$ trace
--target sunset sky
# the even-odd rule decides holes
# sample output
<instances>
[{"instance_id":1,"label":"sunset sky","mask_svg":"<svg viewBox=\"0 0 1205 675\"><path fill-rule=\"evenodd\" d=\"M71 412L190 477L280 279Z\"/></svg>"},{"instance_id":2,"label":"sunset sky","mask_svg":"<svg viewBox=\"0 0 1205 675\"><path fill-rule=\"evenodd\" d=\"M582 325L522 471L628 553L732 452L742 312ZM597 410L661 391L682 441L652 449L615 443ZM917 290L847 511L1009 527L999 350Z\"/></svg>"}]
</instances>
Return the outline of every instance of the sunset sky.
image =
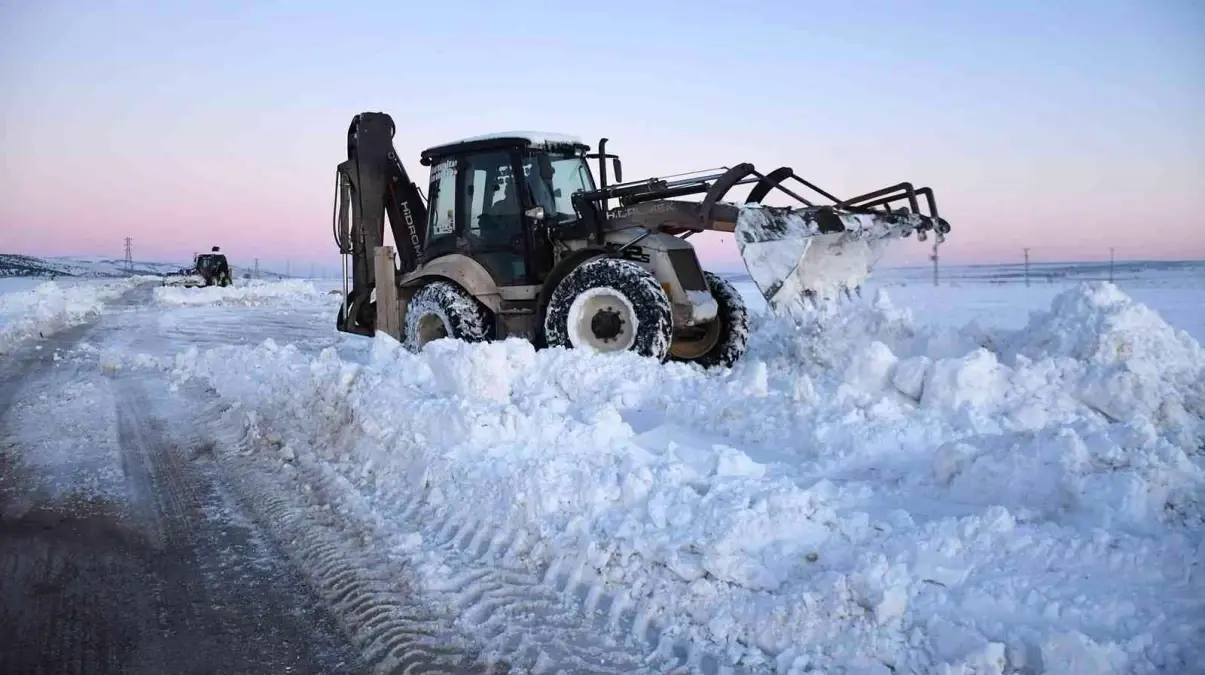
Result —
<instances>
[{"instance_id":1,"label":"sunset sky","mask_svg":"<svg viewBox=\"0 0 1205 675\"><path fill-rule=\"evenodd\" d=\"M941 254L951 263L1014 261L1027 246L1036 260L1106 260L1113 246L1119 259L1201 259L1205 250L1205 4L1193 0L949 2L602 2L193 2L0 0L0 253L122 256L123 237L133 237L136 259L185 260L217 243L238 263L337 270L330 220L335 165L344 159L346 124L360 110L386 111L397 122L396 146L413 177L426 189L426 169L417 162L422 148L466 136L513 128L575 133L592 145L606 135L630 179L749 161L766 171L783 165L837 194L855 194L904 180L932 186L953 231ZM713 237L701 245L715 268L735 265L735 245ZM925 261L928 246L907 239L890 256L895 264Z\"/></svg>"}]
</instances>

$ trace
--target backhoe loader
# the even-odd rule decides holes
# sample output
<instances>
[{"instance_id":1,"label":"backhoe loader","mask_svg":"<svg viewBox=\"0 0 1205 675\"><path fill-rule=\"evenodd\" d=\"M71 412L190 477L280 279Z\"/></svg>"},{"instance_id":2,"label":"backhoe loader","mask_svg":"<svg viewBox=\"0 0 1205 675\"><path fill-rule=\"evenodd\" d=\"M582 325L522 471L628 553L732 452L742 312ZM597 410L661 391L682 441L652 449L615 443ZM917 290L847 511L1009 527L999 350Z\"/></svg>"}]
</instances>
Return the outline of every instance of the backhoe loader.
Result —
<instances>
[{"instance_id":1,"label":"backhoe loader","mask_svg":"<svg viewBox=\"0 0 1205 675\"><path fill-rule=\"evenodd\" d=\"M752 280L772 309L796 302L802 297L824 298L847 292L865 279L886 242L913 234L923 241L932 232L940 243L950 226L938 215L933 191L903 183L849 199L839 199L782 167L763 175L747 163L705 171L624 182L619 156L606 153L607 138L600 139L596 153L574 136L529 132L495 133L431 147L421 153L420 164L430 167L427 199L405 170L393 146L394 122L386 113L366 112L354 116L347 133L347 161L337 165L333 233L343 259L343 297L337 319L337 330L369 336L385 331L414 351L441 337L477 342L519 336L541 347L568 347L604 352L631 351L652 359L693 362L705 367L730 367L744 352L748 339L747 311L741 295L727 278L703 269L688 237L704 231L731 233ZM762 203L774 190L800 205L780 208ZM753 186L741 204L723 200L738 185ZM797 193L801 185L832 203L818 206ZM384 220L388 217L396 249L384 246ZM598 182L588 165L597 159ZM608 184L608 163L616 180Z\"/></svg>"}]
</instances>

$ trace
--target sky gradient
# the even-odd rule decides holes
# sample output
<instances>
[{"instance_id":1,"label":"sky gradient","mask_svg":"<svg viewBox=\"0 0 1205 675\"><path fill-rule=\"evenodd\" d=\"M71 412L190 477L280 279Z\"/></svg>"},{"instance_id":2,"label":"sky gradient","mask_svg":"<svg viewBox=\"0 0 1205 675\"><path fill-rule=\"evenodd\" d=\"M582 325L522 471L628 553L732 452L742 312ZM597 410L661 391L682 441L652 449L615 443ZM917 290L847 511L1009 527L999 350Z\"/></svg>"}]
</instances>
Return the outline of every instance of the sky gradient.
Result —
<instances>
[{"instance_id":1,"label":"sky gradient","mask_svg":"<svg viewBox=\"0 0 1205 675\"><path fill-rule=\"evenodd\" d=\"M133 237L136 259L185 260L217 243L239 264L338 269L330 228L334 166L345 158L346 124L360 110L387 111L397 122L396 146L413 178L427 189L418 153L432 144L498 130L536 129L576 134L594 146L605 135L630 179L749 161L764 171L783 165L836 194L856 194L904 180L932 186L953 231L940 253L950 263L1015 261L1028 246L1034 260L1106 260L1113 246L1119 259L1203 259L1205 247L1205 5L1194 0L949 2L738 2L356 2L195 2L0 0L0 253L122 255L123 237ZM711 267L739 267L731 240L712 235L699 244ZM892 265L925 261L930 247L906 239L887 258Z\"/></svg>"}]
</instances>

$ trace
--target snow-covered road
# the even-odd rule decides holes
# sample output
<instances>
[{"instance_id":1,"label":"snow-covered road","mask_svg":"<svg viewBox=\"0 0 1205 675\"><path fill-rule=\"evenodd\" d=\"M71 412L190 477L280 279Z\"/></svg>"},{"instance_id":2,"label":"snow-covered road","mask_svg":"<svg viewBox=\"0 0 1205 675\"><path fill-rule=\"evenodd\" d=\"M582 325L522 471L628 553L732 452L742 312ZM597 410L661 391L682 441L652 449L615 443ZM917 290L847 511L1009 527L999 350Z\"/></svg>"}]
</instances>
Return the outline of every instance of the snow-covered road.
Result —
<instances>
[{"instance_id":1,"label":"snow-covered road","mask_svg":"<svg viewBox=\"0 0 1205 675\"><path fill-rule=\"evenodd\" d=\"M148 408L196 441L162 447L168 453L197 448L245 517L271 539L371 665L418 654L435 662L477 658L522 669L586 672L665 672L677 665L704 672L1029 673L1189 672L1205 659L1205 580L1201 572L1205 526L1205 355L1198 341L1201 289L1062 284L1033 292L978 286L886 289L838 312L758 319L748 356L728 373L557 350L535 351L519 340L478 346L443 342L411 355L389 340L341 336L332 329L337 298L303 281L221 289L156 289L144 304L101 312L97 330L54 355L62 393L42 388L62 424L103 427L124 408L71 382L139 382ZM63 432L28 425L4 430L13 454L100 495L121 480L105 443L66 464ZM33 319L11 343L37 347ZM960 300L969 323L951 320Z\"/></svg>"},{"instance_id":2,"label":"snow-covered road","mask_svg":"<svg viewBox=\"0 0 1205 675\"><path fill-rule=\"evenodd\" d=\"M102 352L142 329L152 289L126 284L125 293L112 293L106 302L91 303L91 290L79 290L67 305L95 310L64 314L35 310L24 324L38 327L46 339L26 340L0 356L0 673L291 672L295 673L368 672L328 611L313 599L301 575L279 554L262 526L250 519L208 456L210 440L196 434L195 411L171 395L162 377L113 367L100 359Z\"/></svg>"}]
</instances>

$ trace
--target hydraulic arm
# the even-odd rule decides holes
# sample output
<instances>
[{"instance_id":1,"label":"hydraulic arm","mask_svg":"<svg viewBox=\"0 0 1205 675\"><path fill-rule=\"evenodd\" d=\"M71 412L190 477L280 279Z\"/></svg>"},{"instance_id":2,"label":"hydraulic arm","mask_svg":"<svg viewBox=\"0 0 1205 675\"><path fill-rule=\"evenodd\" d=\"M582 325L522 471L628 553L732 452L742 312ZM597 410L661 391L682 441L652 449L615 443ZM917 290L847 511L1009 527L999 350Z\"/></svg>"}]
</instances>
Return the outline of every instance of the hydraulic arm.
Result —
<instances>
[{"instance_id":1,"label":"hydraulic arm","mask_svg":"<svg viewBox=\"0 0 1205 675\"><path fill-rule=\"evenodd\" d=\"M375 314L371 299L376 283L373 262L374 249L384 244L384 220L388 217L399 258L399 274L405 274L417 268L426 238L427 207L417 186L409 177L392 144L395 128L393 120L388 114L367 112L356 115L349 126L347 141L348 160L337 166L337 177L334 234L340 253L351 258L351 289L347 288L346 257L344 264L344 302L337 321L339 330L369 335L375 331Z\"/></svg>"}]
</instances>

